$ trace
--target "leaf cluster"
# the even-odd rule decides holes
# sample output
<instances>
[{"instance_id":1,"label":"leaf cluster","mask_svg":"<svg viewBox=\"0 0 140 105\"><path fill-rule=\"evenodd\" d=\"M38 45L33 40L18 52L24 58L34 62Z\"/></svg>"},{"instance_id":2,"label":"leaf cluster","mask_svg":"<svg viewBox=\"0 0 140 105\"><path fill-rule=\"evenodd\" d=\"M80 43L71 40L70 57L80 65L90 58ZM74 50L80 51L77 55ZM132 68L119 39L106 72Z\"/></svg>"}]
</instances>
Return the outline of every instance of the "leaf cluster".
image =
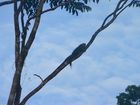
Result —
<instances>
[{"instance_id":1,"label":"leaf cluster","mask_svg":"<svg viewBox=\"0 0 140 105\"><path fill-rule=\"evenodd\" d=\"M69 3L67 3L67 4L63 6L62 4L61 9L64 9L70 13L72 13L73 16L75 14L78 15L78 11L83 12L87 11L87 12L91 10L91 7L88 6L81 2L77 2L73 1Z\"/></svg>"},{"instance_id":2,"label":"leaf cluster","mask_svg":"<svg viewBox=\"0 0 140 105\"><path fill-rule=\"evenodd\" d=\"M133 0L130 6L135 7L140 7L140 0Z\"/></svg>"},{"instance_id":3,"label":"leaf cluster","mask_svg":"<svg viewBox=\"0 0 140 105\"><path fill-rule=\"evenodd\" d=\"M46 0L47 4L48 2L51 8L55 7L59 5L61 5L61 9L64 9L70 13L72 13L72 15L76 14L77 16L79 11L82 12L86 12L87 10L87 12L91 10L91 7L87 5L90 1L91 3L91 0ZM96 3L94 2L98 3L100 1L98 0L92 0L92 2L93 2ZM66 3L63 5L61 4Z\"/></svg>"},{"instance_id":4,"label":"leaf cluster","mask_svg":"<svg viewBox=\"0 0 140 105\"><path fill-rule=\"evenodd\" d=\"M121 95L117 96L118 101L117 104L118 105L139 105L140 103L140 86L130 85L132 86L128 86L125 90L126 91L119 94Z\"/></svg>"},{"instance_id":5,"label":"leaf cluster","mask_svg":"<svg viewBox=\"0 0 140 105\"><path fill-rule=\"evenodd\" d=\"M26 11L26 13L28 16L29 17L33 16L33 14L34 16L38 8L39 4L39 0L24 0L23 3L23 8L22 9Z\"/></svg>"},{"instance_id":6,"label":"leaf cluster","mask_svg":"<svg viewBox=\"0 0 140 105\"><path fill-rule=\"evenodd\" d=\"M60 5L61 9L64 9L73 15L76 15L74 14L78 15L79 10L81 12L86 12L91 11L91 7L89 6L88 5L89 2L98 3L99 3L99 0L46 0L46 2L44 3L49 4L49 7L52 8L59 7ZM39 5L39 0L24 0L24 2L23 9L27 12L25 13L29 16L28 17L34 16L32 15L35 15Z\"/></svg>"}]
</instances>

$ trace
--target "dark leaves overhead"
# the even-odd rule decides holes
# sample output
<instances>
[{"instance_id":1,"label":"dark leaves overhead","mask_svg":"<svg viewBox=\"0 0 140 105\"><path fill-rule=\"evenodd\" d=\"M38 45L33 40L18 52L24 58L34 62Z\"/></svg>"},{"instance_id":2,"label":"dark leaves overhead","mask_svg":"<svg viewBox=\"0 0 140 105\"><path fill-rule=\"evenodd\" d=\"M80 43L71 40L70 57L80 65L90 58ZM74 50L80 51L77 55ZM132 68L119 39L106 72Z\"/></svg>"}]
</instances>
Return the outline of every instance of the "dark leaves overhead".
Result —
<instances>
[{"instance_id":1,"label":"dark leaves overhead","mask_svg":"<svg viewBox=\"0 0 140 105\"><path fill-rule=\"evenodd\" d=\"M67 5L61 6L61 9L63 9L63 8L70 13L72 13L74 16L74 14L78 15L79 10L81 12L86 12L87 10L87 12L91 10L91 8L83 3L81 2L71 2L69 3L65 4Z\"/></svg>"},{"instance_id":2,"label":"dark leaves overhead","mask_svg":"<svg viewBox=\"0 0 140 105\"><path fill-rule=\"evenodd\" d=\"M24 1L23 2L23 9L25 9L26 13L28 16L29 17L35 14L37 9L39 5L39 0L26 0Z\"/></svg>"},{"instance_id":3,"label":"dark leaves overhead","mask_svg":"<svg viewBox=\"0 0 140 105\"><path fill-rule=\"evenodd\" d=\"M87 12L91 10L91 8L88 4L91 2L95 3L99 3L100 0L46 0L46 5L49 5L47 7L49 6L50 8L61 7L61 9L64 9L70 13L78 15L79 12ZM29 18L30 17L36 14L37 8L38 10L39 2L41 0L23 0L24 4L23 2L24 6L23 4L23 10L24 8L27 14ZM130 6L131 8L131 6L134 7L140 7L140 0L132 0L132 2Z\"/></svg>"},{"instance_id":4,"label":"dark leaves overhead","mask_svg":"<svg viewBox=\"0 0 140 105\"><path fill-rule=\"evenodd\" d=\"M130 6L135 7L140 7L140 0L133 0Z\"/></svg>"},{"instance_id":5,"label":"dark leaves overhead","mask_svg":"<svg viewBox=\"0 0 140 105\"><path fill-rule=\"evenodd\" d=\"M54 8L58 6L60 6L62 10L63 9L64 9L70 13L78 15L78 12L87 12L91 10L91 7L87 5L90 1L91 2L98 3L100 1L98 0L46 0L46 4L47 4L51 7L49 8ZM30 17L36 14L37 9L39 5L39 0L24 0L23 5L23 9L27 12L25 13L29 16L27 17Z\"/></svg>"},{"instance_id":6,"label":"dark leaves overhead","mask_svg":"<svg viewBox=\"0 0 140 105\"><path fill-rule=\"evenodd\" d=\"M74 16L74 14L78 15L79 10L81 12L86 12L87 10L87 12L91 10L91 7L90 7L86 4L91 1L89 0L46 0L46 3L50 3L49 4L51 8L58 6L61 6L61 9L64 9L70 13L72 13ZM94 0L93 1L94 3L95 1L96 0ZM96 2L98 2L98 0L96 1Z\"/></svg>"}]
</instances>

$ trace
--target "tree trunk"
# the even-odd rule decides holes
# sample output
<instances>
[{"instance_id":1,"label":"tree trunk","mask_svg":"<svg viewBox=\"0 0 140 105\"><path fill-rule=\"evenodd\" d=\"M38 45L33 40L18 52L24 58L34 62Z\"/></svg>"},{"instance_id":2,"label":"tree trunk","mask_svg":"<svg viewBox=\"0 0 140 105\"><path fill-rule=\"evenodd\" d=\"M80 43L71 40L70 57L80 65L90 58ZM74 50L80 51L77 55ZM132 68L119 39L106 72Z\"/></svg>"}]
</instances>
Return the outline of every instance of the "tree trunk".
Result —
<instances>
[{"instance_id":1,"label":"tree trunk","mask_svg":"<svg viewBox=\"0 0 140 105\"><path fill-rule=\"evenodd\" d=\"M20 81L21 79L21 74L23 67L23 63L19 60L17 64L16 65L16 70L14 75L11 89L8 101L8 104L6 105L18 105L20 103L21 89Z\"/></svg>"}]
</instances>

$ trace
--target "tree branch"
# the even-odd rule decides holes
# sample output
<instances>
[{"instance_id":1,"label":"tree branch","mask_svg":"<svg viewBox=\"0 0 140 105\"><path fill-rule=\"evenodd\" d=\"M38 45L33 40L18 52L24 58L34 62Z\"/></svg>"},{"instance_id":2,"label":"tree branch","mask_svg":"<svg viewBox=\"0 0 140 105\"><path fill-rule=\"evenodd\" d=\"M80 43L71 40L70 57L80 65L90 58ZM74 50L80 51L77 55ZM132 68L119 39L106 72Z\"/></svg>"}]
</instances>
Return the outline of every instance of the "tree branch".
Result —
<instances>
[{"instance_id":1,"label":"tree branch","mask_svg":"<svg viewBox=\"0 0 140 105\"><path fill-rule=\"evenodd\" d=\"M32 29L28 39L27 42L24 47L21 51L21 56L23 57L24 61L25 59L32 44L35 38L36 33L39 25L40 23L40 21L41 15L39 15L42 11L45 1L46 0L41 0L39 4L39 7L37 11L37 17L35 17L35 21ZM27 29L28 28L27 24L29 24L29 23L27 20L25 28Z\"/></svg>"},{"instance_id":2,"label":"tree branch","mask_svg":"<svg viewBox=\"0 0 140 105\"><path fill-rule=\"evenodd\" d=\"M71 58L71 55L69 56L55 69L49 76L44 79L40 85L39 85L28 94L27 94L21 102L20 105L25 105L25 104L28 100L30 98L35 94L46 84L52 79L61 71L68 65L75 60L76 60L75 58L72 62L71 60L73 60L69 58ZM122 0L120 0L117 5L115 10L104 19L103 23L99 29L92 35L92 37L86 46L86 49L90 48L89 47L93 42L97 35L111 24L112 24L119 14L123 11L128 7L128 5L124 7L124 4L121 6L120 7L121 3ZM107 22L107 20L111 17L112 17L110 21ZM78 59L82 54L77 58ZM120 11L119 13L118 11L119 11ZM117 15L117 11L118 13Z\"/></svg>"},{"instance_id":3,"label":"tree branch","mask_svg":"<svg viewBox=\"0 0 140 105\"><path fill-rule=\"evenodd\" d=\"M24 14L23 7L22 9L23 3L25 1L22 0L21 3L21 18L20 16L21 20L20 18L22 31L21 35L22 33L21 37L22 41L21 44L22 42L21 48L22 50L25 46L25 43L27 34L27 30L28 30L25 26L24 18Z\"/></svg>"},{"instance_id":4,"label":"tree branch","mask_svg":"<svg viewBox=\"0 0 140 105\"><path fill-rule=\"evenodd\" d=\"M26 96L25 97L21 102L19 105L25 105L25 104L28 100L30 98L36 93L47 83L52 79L62 70L68 65L69 65L70 62L68 58L70 57L68 57L62 62L63 63L59 65L61 66L59 66L46 78L41 82L39 86L38 86L33 90Z\"/></svg>"},{"instance_id":5,"label":"tree branch","mask_svg":"<svg viewBox=\"0 0 140 105\"><path fill-rule=\"evenodd\" d=\"M87 50L89 47L93 42L98 34L112 24L121 12L122 12L130 5L131 5L132 2L128 3L125 7L125 3L126 4L128 0L120 0L117 5L114 11L105 18L101 26L92 36L90 40L87 45Z\"/></svg>"},{"instance_id":6,"label":"tree branch","mask_svg":"<svg viewBox=\"0 0 140 105\"><path fill-rule=\"evenodd\" d=\"M38 77L43 83L43 78L39 75L37 74L34 74L34 76Z\"/></svg>"}]
</instances>

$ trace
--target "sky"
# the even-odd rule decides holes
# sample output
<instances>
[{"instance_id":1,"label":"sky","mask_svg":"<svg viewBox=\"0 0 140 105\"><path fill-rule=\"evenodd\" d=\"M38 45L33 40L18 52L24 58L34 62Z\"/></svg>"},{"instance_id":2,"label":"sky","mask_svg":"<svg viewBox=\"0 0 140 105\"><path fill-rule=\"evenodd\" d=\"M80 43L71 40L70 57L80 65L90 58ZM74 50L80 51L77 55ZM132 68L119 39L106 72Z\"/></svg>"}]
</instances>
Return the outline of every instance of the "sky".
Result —
<instances>
[{"instance_id":1,"label":"sky","mask_svg":"<svg viewBox=\"0 0 140 105\"><path fill-rule=\"evenodd\" d=\"M72 69L68 66L62 71L52 80L46 85L35 95L27 102L27 105L116 105L117 102L116 97L119 93L123 92L128 85L140 85L140 64L139 66L140 58L140 34L140 19L139 8L128 8L118 17L112 25L99 34L93 43L90 47L80 58L73 62ZM37 74L44 78L48 76L57 66L62 63L64 59L72 53L72 52L79 44L88 42L94 32L99 28L102 23L104 18L115 8L115 1L107 1L103 0L98 4L100 5L92 4L92 11L87 13L82 13L78 16L74 16L68 13L63 10L58 9L42 16L41 22L38 30L36 38L27 58L23 69L21 85L23 86L22 98L29 92L33 89L42 81L32 74ZM13 10L12 6L6 6L4 7L0 7L0 46L0 86L0 105L6 105L9 93L11 86L13 75L15 70L14 65L14 35L13 14Z\"/></svg>"}]
</instances>

